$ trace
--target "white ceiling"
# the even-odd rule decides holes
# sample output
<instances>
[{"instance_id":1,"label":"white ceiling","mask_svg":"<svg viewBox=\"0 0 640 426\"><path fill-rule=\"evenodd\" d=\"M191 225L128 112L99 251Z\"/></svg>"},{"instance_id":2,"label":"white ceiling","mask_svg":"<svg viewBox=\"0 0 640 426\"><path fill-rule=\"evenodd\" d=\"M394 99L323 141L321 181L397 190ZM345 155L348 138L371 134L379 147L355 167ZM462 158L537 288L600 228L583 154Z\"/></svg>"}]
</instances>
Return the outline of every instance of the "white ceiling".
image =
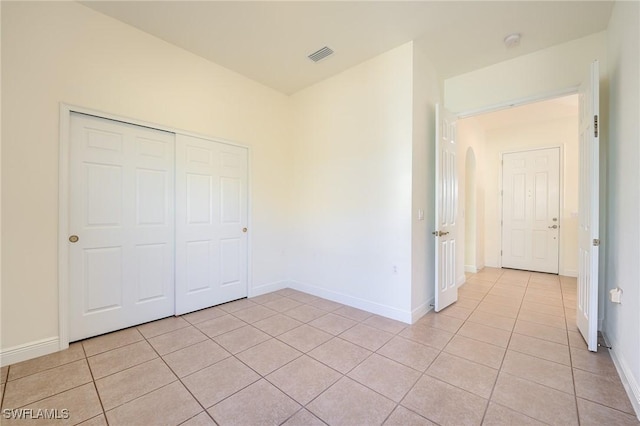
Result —
<instances>
[{"instance_id":1,"label":"white ceiling","mask_svg":"<svg viewBox=\"0 0 640 426\"><path fill-rule=\"evenodd\" d=\"M287 94L295 92L411 40L420 40L443 79L518 56L607 29L613 1L449 1L139 1L87 1L82 3L87 6ZM326 45L333 49L335 54L317 63L310 61L306 56ZM522 42L518 48L507 50L501 41L511 32L522 32Z\"/></svg>"}]
</instances>

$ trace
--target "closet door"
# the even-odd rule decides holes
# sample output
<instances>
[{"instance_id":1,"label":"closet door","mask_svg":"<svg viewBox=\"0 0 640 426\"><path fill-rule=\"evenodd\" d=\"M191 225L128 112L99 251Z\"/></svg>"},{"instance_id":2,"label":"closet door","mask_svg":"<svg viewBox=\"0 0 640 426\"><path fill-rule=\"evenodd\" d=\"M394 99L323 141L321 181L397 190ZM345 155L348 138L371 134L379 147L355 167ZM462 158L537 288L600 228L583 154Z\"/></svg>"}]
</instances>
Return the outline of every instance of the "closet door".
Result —
<instances>
[{"instance_id":1,"label":"closet door","mask_svg":"<svg viewBox=\"0 0 640 426\"><path fill-rule=\"evenodd\" d=\"M70 319L69 324L70 342L172 315L174 308L174 134L81 114L71 113L69 235L70 277Z\"/></svg>"},{"instance_id":2,"label":"closet door","mask_svg":"<svg viewBox=\"0 0 640 426\"><path fill-rule=\"evenodd\" d=\"M182 314L247 296L247 258L248 254L247 229L247 149L204 139L177 134L176 139L176 314Z\"/></svg>"}]
</instances>

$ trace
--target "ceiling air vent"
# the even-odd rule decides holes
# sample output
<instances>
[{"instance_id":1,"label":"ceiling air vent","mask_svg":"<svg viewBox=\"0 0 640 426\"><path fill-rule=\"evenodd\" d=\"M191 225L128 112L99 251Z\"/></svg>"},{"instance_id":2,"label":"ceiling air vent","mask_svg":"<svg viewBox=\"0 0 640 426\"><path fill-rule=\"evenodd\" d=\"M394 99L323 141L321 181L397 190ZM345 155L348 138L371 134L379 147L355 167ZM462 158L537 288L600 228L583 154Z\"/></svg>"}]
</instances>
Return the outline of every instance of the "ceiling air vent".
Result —
<instances>
[{"instance_id":1,"label":"ceiling air vent","mask_svg":"<svg viewBox=\"0 0 640 426\"><path fill-rule=\"evenodd\" d=\"M317 62L329 56L335 52L330 48L326 46L309 55L308 54L308 58L315 62Z\"/></svg>"}]
</instances>

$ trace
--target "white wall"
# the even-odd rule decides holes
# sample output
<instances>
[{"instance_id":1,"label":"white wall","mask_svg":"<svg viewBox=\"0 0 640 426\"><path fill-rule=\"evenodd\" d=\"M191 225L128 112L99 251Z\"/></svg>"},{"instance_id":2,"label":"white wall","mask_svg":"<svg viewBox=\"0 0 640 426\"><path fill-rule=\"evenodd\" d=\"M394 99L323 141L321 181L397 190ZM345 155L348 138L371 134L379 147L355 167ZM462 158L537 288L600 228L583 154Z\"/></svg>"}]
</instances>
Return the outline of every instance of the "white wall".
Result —
<instances>
[{"instance_id":1,"label":"white wall","mask_svg":"<svg viewBox=\"0 0 640 426\"><path fill-rule=\"evenodd\" d=\"M613 304L607 300L605 304L606 313L604 331L613 349L614 356L630 384L636 411L640 417L640 215L639 187L640 177L640 100L640 32L640 7L638 2L615 2L608 29L609 41L610 109L608 183L608 214L607 231L609 243L606 258L607 267L605 284L607 289L618 287L623 289L622 304Z\"/></svg>"},{"instance_id":2,"label":"white wall","mask_svg":"<svg viewBox=\"0 0 640 426\"><path fill-rule=\"evenodd\" d=\"M338 300L396 318L406 320L411 305L412 177L412 119L413 43L408 43L293 95L293 181L292 236L290 274L293 286L334 300Z\"/></svg>"},{"instance_id":3,"label":"white wall","mask_svg":"<svg viewBox=\"0 0 640 426\"><path fill-rule=\"evenodd\" d=\"M1 347L3 352L21 345L58 336L57 252L58 204L58 137L59 103L63 102L239 142L251 146L252 225L251 229L253 287L285 280L285 253L289 217L291 152L289 134L289 105L287 97L228 70L73 2L2 2L2 280Z\"/></svg>"},{"instance_id":4,"label":"white wall","mask_svg":"<svg viewBox=\"0 0 640 426\"><path fill-rule=\"evenodd\" d=\"M485 238L485 266L500 267L501 233L501 198L499 192L502 186L500 181L501 157L502 153L532 149L561 146L563 150L562 165L563 181L560 196L563 201L560 213L560 253L560 275L577 276L577 259L578 247L577 222L578 200L578 119L577 114L572 117L565 117L550 121L513 125L505 123L505 127L488 129L485 133L484 178L486 187L485 200L485 235L498 237Z\"/></svg>"}]
</instances>

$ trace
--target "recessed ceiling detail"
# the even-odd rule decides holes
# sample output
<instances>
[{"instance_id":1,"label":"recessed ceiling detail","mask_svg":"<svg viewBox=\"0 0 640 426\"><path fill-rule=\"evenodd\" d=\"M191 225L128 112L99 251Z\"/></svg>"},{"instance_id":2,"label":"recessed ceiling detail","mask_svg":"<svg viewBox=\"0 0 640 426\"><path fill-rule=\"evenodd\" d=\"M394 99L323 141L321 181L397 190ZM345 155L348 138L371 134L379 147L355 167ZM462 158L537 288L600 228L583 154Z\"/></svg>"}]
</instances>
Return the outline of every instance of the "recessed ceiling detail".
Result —
<instances>
[{"instance_id":1,"label":"recessed ceiling detail","mask_svg":"<svg viewBox=\"0 0 640 426\"><path fill-rule=\"evenodd\" d=\"M333 54L335 52L330 48L326 46L309 55L308 56L309 59L315 62L317 62Z\"/></svg>"}]
</instances>

